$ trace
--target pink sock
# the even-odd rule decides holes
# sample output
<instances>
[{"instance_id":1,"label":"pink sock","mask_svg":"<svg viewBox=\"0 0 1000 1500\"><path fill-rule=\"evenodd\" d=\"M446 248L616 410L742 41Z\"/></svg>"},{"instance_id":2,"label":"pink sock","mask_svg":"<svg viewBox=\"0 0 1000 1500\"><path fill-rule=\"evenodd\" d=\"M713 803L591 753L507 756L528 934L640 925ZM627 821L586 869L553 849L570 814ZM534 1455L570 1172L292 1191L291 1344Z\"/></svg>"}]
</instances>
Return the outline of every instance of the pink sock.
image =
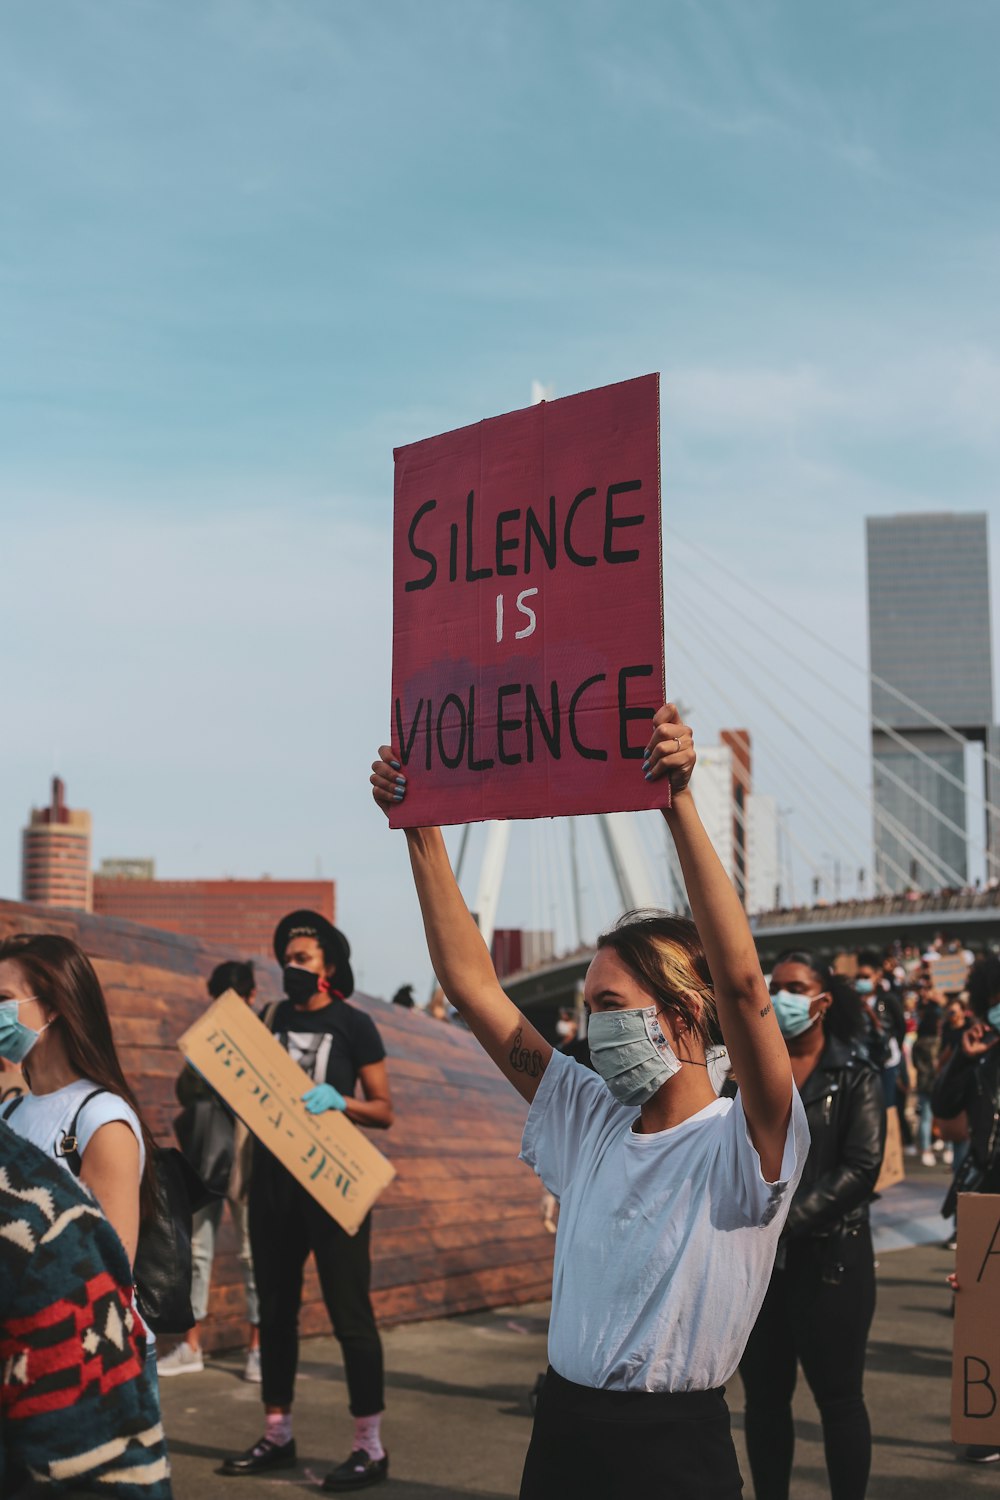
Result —
<instances>
[{"instance_id":1,"label":"pink sock","mask_svg":"<svg viewBox=\"0 0 1000 1500\"><path fill-rule=\"evenodd\" d=\"M265 1436L274 1443L280 1445L287 1444L292 1438L292 1418L290 1413L266 1414Z\"/></svg>"},{"instance_id":2,"label":"pink sock","mask_svg":"<svg viewBox=\"0 0 1000 1500\"><path fill-rule=\"evenodd\" d=\"M385 1451L382 1445L380 1434L381 1413L370 1416L355 1418L354 1425L354 1437L352 1446L354 1450L363 1449L371 1459L378 1461L384 1457Z\"/></svg>"}]
</instances>

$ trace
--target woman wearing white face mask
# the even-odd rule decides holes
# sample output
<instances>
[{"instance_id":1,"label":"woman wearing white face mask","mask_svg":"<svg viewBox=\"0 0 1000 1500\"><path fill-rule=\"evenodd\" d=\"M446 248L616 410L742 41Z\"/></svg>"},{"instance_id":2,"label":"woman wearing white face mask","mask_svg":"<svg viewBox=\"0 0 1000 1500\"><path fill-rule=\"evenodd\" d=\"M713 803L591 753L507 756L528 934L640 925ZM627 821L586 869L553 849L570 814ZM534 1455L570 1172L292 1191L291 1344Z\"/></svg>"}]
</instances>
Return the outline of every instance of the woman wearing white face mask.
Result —
<instances>
[{"instance_id":1,"label":"woman wearing white face mask","mask_svg":"<svg viewBox=\"0 0 1000 1500\"><path fill-rule=\"evenodd\" d=\"M770 1287L739 1368L746 1392L745 1435L757 1500L788 1500L794 1444L791 1402L800 1363L820 1411L832 1500L863 1500L870 1466L871 1434L862 1388L866 1344L875 1304L874 1262L867 1207L877 1180L885 1143L885 1107L881 1082L861 1043L864 1033L864 1008L851 986L808 952L791 952L778 959L771 978L771 1001L789 1052L794 1079L806 1110L811 1140L808 1159L785 1224Z\"/></svg>"},{"instance_id":2,"label":"woman wearing white face mask","mask_svg":"<svg viewBox=\"0 0 1000 1500\"><path fill-rule=\"evenodd\" d=\"M444 989L488 1054L530 1105L521 1153L561 1201L549 1338L550 1371L541 1393L521 1487L522 1500L570 1494L576 1500L623 1500L648 1491L681 1500L736 1500L742 1490L722 1387L735 1369L767 1285L779 1233L808 1147L807 1131L744 912L699 820L688 785L695 762L692 732L670 704L657 713L642 769L646 779L669 786L671 806L663 811L680 859L695 922L657 915L627 917L601 939L585 984L593 1074L551 1047L505 995L452 874L439 829L407 829L406 836L433 967ZM385 746L373 766L373 796L385 812L405 797L407 781L397 748ZM718 1099L705 1060L720 1027L742 1087L736 1101Z\"/></svg>"}]
</instances>

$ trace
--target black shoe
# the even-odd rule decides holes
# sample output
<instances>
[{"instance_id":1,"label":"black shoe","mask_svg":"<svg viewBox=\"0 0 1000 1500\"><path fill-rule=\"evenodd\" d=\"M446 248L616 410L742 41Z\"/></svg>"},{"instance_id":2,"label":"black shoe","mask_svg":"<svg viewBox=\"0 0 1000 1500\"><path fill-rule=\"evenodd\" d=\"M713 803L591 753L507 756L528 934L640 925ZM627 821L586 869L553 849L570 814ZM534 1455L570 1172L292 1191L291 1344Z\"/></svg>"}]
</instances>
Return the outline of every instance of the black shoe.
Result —
<instances>
[{"instance_id":1,"label":"black shoe","mask_svg":"<svg viewBox=\"0 0 1000 1500\"><path fill-rule=\"evenodd\" d=\"M292 1467L296 1465L296 1448L294 1438L283 1444L278 1444L264 1436L255 1445L238 1456L227 1458L218 1472L224 1475L236 1476L257 1474L276 1469Z\"/></svg>"},{"instance_id":2,"label":"black shoe","mask_svg":"<svg viewBox=\"0 0 1000 1500\"><path fill-rule=\"evenodd\" d=\"M969 1445L962 1455L963 1461L982 1464L1000 1461L1000 1450L994 1445Z\"/></svg>"},{"instance_id":3,"label":"black shoe","mask_svg":"<svg viewBox=\"0 0 1000 1500\"><path fill-rule=\"evenodd\" d=\"M359 1449L352 1452L348 1459L336 1469L325 1477L322 1488L326 1492L339 1492L365 1488L388 1478L388 1454L377 1460L371 1459L365 1449Z\"/></svg>"}]
</instances>

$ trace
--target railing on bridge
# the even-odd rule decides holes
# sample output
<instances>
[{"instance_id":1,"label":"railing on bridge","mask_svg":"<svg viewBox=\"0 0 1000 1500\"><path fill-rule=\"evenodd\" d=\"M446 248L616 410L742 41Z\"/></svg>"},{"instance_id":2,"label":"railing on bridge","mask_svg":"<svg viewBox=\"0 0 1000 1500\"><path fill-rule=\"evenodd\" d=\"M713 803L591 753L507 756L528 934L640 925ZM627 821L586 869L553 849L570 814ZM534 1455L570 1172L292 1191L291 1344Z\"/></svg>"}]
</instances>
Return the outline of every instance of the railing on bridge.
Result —
<instances>
[{"instance_id":1,"label":"railing on bridge","mask_svg":"<svg viewBox=\"0 0 1000 1500\"><path fill-rule=\"evenodd\" d=\"M950 912L1000 909L1000 887L979 890L947 889L932 893L915 892L906 894L821 903L754 914L750 919L752 930L800 926L814 924L848 923L868 919L890 918L894 916L946 915Z\"/></svg>"}]
</instances>

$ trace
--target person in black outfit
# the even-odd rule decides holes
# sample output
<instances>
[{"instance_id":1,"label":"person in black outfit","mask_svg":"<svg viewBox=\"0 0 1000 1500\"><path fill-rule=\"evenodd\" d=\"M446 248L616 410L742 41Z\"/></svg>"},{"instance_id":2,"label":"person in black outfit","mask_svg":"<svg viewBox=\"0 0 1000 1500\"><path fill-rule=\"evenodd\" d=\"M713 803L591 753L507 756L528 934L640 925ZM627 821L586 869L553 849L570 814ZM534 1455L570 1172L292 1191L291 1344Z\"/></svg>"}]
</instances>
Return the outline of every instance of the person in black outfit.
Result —
<instances>
[{"instance_id":1,"label":"person in black outfit","mask_svg":"<svg viewBox=\"0 0 1000 1500\"><path fill-rule=\"evenodd\" d=\"M1000 1193L1000 1046L1000 958L994 955L976 961L967 979L968 1001L977 1019L963 1033L960 1041L938 1078L930 1098L934 1115L947 1121L966 1111L969 1128L969 1151L959 1167L940 1211L945 1218L954 1214L960 1192ZM1000 1452L995 1445L969 1445L963 1455L967 1461L984 1463L998 1460Z\"/></svg>"},{"instance_id":2,"label":"person in black outfit","mask_svg":"<svg viewBox=\"0 0 1000 1500\"><path fill-rule=\"evenodd\" d=\"M204 1371L200 1325L208 1313L211 1278L224 1203L228 1203L239 1241L239 1255L243 1271L249 1329L249 1347L243 1378L260 1383L258 1308L247 1222L246 1185L241 1175L242 1141L248 1139L245 1127L238 1128L232 1111L189 1062L176 1080L175 1092L183 1111L173 1123L179 1147L206 1187L212 1191L212 1200L194 1213L192 1227L192 1267L191 1304L195 1323L170 1353L158 1361L158 1378ZM253 963L228 959L214 968L207 982L208 996L214 1001L232 989L252 1008L256 985Z\"/></svg>"},{"instance_id":3,"label":"person in black outfit","mask_svg":"<svg viewBox=\"0 0 1000 1500\"><path fill-rule=\"evenodd\" d=\"M886 1108L896 1108L899 1102L897 1095L906 1091L906 1066L903 1045L906 1034L905 1012L901 996L883 972L883 962L876 952L862 952L857 955L857 966L854 987L865 1003L872 1035L869 1039L869 1054L880 1069ZM899 1113L902 1124L903 1111L900 1107Z\"/></svg>"},{"instance_id":4,"label":"person in black outfit","mask_svg":"<svg viewBox=\"0 0 1000 1500\"><path fill-rule=\"evenodd\" d=\"M266 1429L262 1438L243 1454L226 1460L221 1472L232 1475L254 1474L293 1466L297 1460L290 1418L298 1356L298 1320L306 1258L313 1252L324 1301L343 1356L354 1434L350 1457L324 1479L326 1491L355 1490L387 1478L389 1460L381 1443L380 1422L384 1401L382 1348L370 1300L370 1214L352 1238L263 1146L255 1142L249 1197L249 1227L260 1306L260 1341ZM284 969L285 1002L269 1007L262 1017L291 1056L316 1082L303 1099L311 1114L339 1108L357 1125L387 1129L393 1118L384 1047L374 1022L362 1011L346 1003L354 988L349 946L344 935L319 913L298 910L281 920L274 935L275 956ZM354 1097L359 1082L362 1097Z\"/></svg>"},{"instance_id":5,"label":"person in black outfit","mask_svg":"<svg viewBox=\"0 0 1000 1500\"><path fill-rule=\"evenodd\" d=\"M957 997L947 1002L942 1026L939 1059L939 1072L942 1072L961 1045L961 1041L970 1019L966 1012L963 1000Z\"/></svg>"},{"instance_id":6,"label":"person in black outfit","mask_svg":"<svg viewBox=\"0 0 1000 1500\"><path fill-rule=\"evenodd\" d=\"M967 983L969 1003L977 1019L965 1029L947 1064L939 1075L932 1092L931 1102L934 1115L942 1119L952 1119L965 1111L969 1120L970 1146L964 1179L949 1194L949 1200L958 1191L1000 1192L1000 1047L1000 958L992 956L978 962L970 972ZM946 1215L951 1211L947 1198L941 1211Z\"/></svg>"},{"instance_id":7,"label":"person in black outfit","mask_svg":"<svg viewBox=\"0 0 1000 1500\"><path fill-rule=\"evenodd\" d=\"M788 1500L795 1436L791 1406L799 1362L819 1407L832 1500L863 1500L870 1468L872 1435L862 1392L865 1350L875 1302L874 1260L867 1208L877 1180L885 1144L885 1104L878 1073L863 1051L864 1016L854 989L808 952L784 954L774 968L770 986L773 1005L789 1051L795 1082L806 1110L811 1138L809 1155L785 1225L771 1282L739 1368L746 1393L745 1436L757 1500Z\"/></svg>"}]
</instances>

